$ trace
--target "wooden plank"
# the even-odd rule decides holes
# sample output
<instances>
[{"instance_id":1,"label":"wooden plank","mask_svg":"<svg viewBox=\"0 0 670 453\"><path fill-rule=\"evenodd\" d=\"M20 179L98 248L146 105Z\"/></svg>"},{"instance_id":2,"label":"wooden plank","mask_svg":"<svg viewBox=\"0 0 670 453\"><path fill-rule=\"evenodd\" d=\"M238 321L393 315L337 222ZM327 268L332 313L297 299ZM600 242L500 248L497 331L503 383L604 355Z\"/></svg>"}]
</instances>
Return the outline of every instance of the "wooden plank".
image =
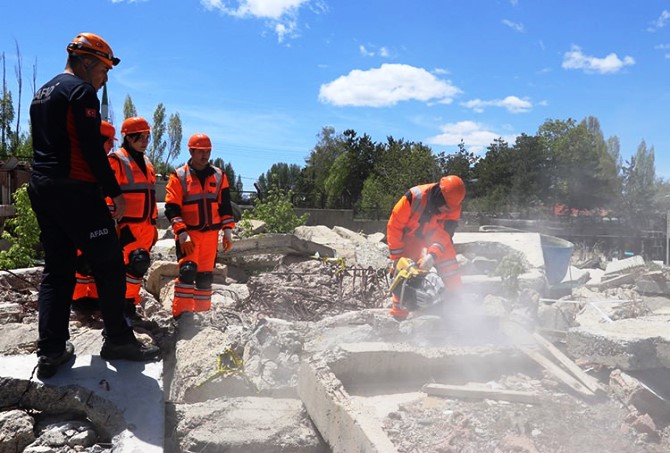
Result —
<instances>
[{"instance_id":1,"label":"wooden plank","mask_svg":"<svg viewBox=\"0 0 670 453\"><path fill-rule=\"evenodd\" d=\"M538 348L539 346L533 336L520 324L511 321L501 322L501 329L517 348L564 383L577 392L589 396L595 395L589 388L547 357L542 354Z\"/></svg>"},{"instance_id":2,"label":"wooden plank","mask_svg":"<svg viewBox=\"0 0 670 453\"><path fill-rule=\"evenodd\" d=\"M570 374L546 357L538 350L534 346L520 345L516 345L520 350L537 363L574 390L587 396L594 396L594 394L591 390Z\"/></svg>"},{"instance_id":3,"label":"wooden plank","mask_svg":"<svg viewBox=\"0 0 670 453\"><path fill-rule=\"evenodd\" d=\"M507 390L494 390L483 387L470 385L463 386L436 384L427 384L421 390L429 395L459 398L484 399L501 400L529 404L541 404L541 399L537 394L530 392Z\"/></svg>"},{"instance_id":4,"label":"wooden plank","mask_svg":"<svg viewBox=\"0 0 670 453\"><path fill-rule=\"evenodd\" d=\"M596 379L585 372L559 349L552 343L536 332L532 334L533 338L564 366L580 381L591 391L595 393L605 393L605 391Z\"/></svg>"}]
</instances>

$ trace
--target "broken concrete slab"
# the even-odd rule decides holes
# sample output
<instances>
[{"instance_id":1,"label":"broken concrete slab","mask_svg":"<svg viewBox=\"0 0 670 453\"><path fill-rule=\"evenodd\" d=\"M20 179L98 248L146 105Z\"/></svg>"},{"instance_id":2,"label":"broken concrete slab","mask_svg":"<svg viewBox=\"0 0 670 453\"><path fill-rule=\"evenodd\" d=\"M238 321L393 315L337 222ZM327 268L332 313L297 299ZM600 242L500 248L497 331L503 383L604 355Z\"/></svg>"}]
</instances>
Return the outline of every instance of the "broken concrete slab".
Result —
<instances>
[{"instance_id":1,"label":"broken concrete slab","mask_svg":"<svg viewBox=\"0 0 670 453\"><path fill-rule=\"evenodd\" d=\"M248 453L252 452L275 453L291 452L296 453L326 453L330 451L321 439L310 419L300 399L251 397L239 398L222 397L211 399L205 402L188 404L179 404L175 405L177 422L175 428L181 451L223 451L233 453Z\"/></svg>"},{"instance_id":2,"label":"broken concrete slab","mask_svg":"<svg viewBox=\"0 0 670 453\"><path fill-rule=\"evenodd\" d=\"M620 260L612 261L608 262L605 271L605 276L610 276L614 274L627 273L632 271L636 269L640 269L646 266L644 259L642 256L637 255L632 257Z\"/></svg>"},{"instance_id":3,"label":"broken concrete slab","mask_svg":"<svg viewBox=\"0 0 670 453\"><path fill-rule=\"evenodd\" d=\"M312 241L302 239L292 234L270 234L246 239L235 240L233 249L224 254L222 253L220 243L219 248L220 253L217 256L217 262L225 262L226 259L245 255L264 254L294 254L308 256L312 256L316 254L322 257L334 257L335 254L332 248L323 245Z\"/></svg>"},{"instance_id":4,"label":"broken concrete slab","mask_svg":"<svg viewBox=\"0 0 670 453\"><path fill-rule=\"evenodd\" d=\"M118 361L107 362L98 356L76 355L72 367L62 367L57 374L43 383L32 381L28 391L22 398L27 407L58 412L76 411L86 414L98 428L106 428L109 436L114 436L114 443L121 451L133 453L163 452L164 422L164 405L162 383L163 362L145 363ZM36 364L36 356L0 356L0 373L7 378L22 381L22 390L26 389ZM13 397L8 385L0 385L3 396L0 406L17 403L18 398ZM49 404L63 406L59 408L51 408Z\"/></svg>"},{"instance_id":5,"label":"broken concrete slab","mask_svg":"<svg viewBox=\"0 0 670 453\"><path fill-rule=\"evenodd\" d=\"M584 312L575 320L580 326L571 328L566 335L568 353L573 357L579 357L585 361L611 368L619 368L623 370L640 370L670 367L670 331L667 326L670 321L670 315L645 316L638 318L619 319L609 322L603 317L602 308L600 312L593 305L586 305Z\"/></svg>"},{"instance_id":6,"label":"broken concrete slab","mask_svg":"<svg viewBox=\"0 0 670 453\"><path fill-rule=\"evenodd\" d=\"M298 392L313 422L334 453L364 452L369 453L393 453L398 451L375 418L370 408L363 406L352 400L342 384L331 371L325 362L315 359L302 362L299 373Z\"/></svg>"},{"instance_id":7,"label":"broken concrete slab","mask_svg":"<svg viewBox=\"0 0 670 453\"><path fill-rule=\"evenodd\" d=\"M454 235L453 240L458 252L460 248L458 245L478 242L499 243L504 245L523 254L526 258L531 266L537 268L544 267L545 262L542 250L541 237L539 233L533 233L519 232L515 233L499 232L465 232L457 231Z\"/></svg>"},{"instance_id":8,"label":"broken concrete slab","mask_svg":"<svg viewBox=\"0 0 670 453\"><path fill-rule=\"evenodd\" d=\"M635 281L635 288L638 293L646 295L657 295L670 296L670 283L662 271L656 271L654 272L649 272L642 275Z\"/></svg>"}]
</instances>

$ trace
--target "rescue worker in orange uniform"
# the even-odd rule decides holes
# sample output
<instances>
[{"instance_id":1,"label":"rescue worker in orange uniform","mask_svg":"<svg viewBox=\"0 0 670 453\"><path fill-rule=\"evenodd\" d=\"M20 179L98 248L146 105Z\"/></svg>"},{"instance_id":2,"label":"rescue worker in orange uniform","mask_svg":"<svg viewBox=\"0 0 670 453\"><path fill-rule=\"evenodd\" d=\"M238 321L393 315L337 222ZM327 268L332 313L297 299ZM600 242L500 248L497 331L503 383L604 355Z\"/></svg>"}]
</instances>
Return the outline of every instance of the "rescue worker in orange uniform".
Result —
<instances>
[{"instance_id":1,"label":"rescue worker in orange uniform","mask_svg":"<svg viewBox=\"0 0 670 453\"><path fill-rule=\"evenodd\" d=\"M130 321L139 321L136 308L140 303L140 289L145 275L150 265L150 251L157 240L157 204L155 188L156 182L156 171L145 154L150 138L150 126L143 117L129 117L122 124L121 131L123 138L122 147L108 154L108 158L126 202L126 210L124 216L117 222L117 230L123 248L124 260L126 267L126 287L124 312ZM112 212L114 207L109 199L107 204Z\"/></svg>"},{"instance_id":2,"label":"rescue worker in orange uniform","mask_svg":"<svg viewBox=\"0 0 670 453\"><path fill-rule=\"evenodd\" d=\"M157 217L157 208L155 190L156 177L154 168L144 154L150 140L150 127L147 121L140 117L132 117L125 120L122 124L121 132L124 138L120 149L110 152L113 145L115 130L111 124L104 121L100 131L106 138L110 132L112 139L105 141L105 150L108 154L108 160L118 182L126 203L126 213L117 222L117 231L122 245L126 270L126 287L124 307L124 313L130 321L140 321L136 308L140 303L139 294L142 282L150 264L150 251L157 239L156 221ZM73 298L74 309L78 311L91 311L98 308L97 297L97 289L93 277L87 273L87 267L84 259L79 259L78 271L76 275L77 281ZM109 209L113 212L115 207L111 199L107 199Z\"/></svg>"},{"instance_id":3,"label":"rescue worker in orange uniform","mask_svg":"<svg viewBox=\"0 0 670 453\"><path fill-rule=\"evenodd\" d=\"M210 138L206 134L196 133L189 138L188 146L191 157L185 165L175 170L170 176L166 187L165 208L166 217L170 220L175 237L179 270L179 274L176 280L172 308L173 318L179 318L183 313L208 311L211 307L212 283L218 243L219 231L223 228L222 247L224 253L232 249L232 230L235 226L227 176L221 169L209 164L212 146Z\"/></svg>"},{"instance_id":4,"label":"rescue worker in orange uniform","mask_svg":"<svg viewBox=\"0 0 670 453\"><path fill-rule=\"evenodd\" d=\"M441 178L439 182L411 187L395 205L387 225L387 241L391 258L394 262L403 256L417 262L421 269L428 270L434 267L444 283L447 291L458 292L462 285L452 238L461 214L461 205L465 195L465 184L459 176L450 175ZM405 319L409 314L408 310L401 306L395 294L390 315L399 320Z\"/></svg>"},{"instance_id":5,"label":"rescue worker in orange uniform","mask_svg":"<svg viewBox=\"0 0 670 453\"><path fill-rule=\"evenodd\" d=\"M92 277L90 267L82 255L80 249L77 252L77 262L76 283L72 299L72 309L76 311L83 311L87 312L99 310L99 304L97 290L93 276ZM112 124L102 119L100 128L100 132L103 140L103 147L106 155L113 149L114 145L116 129Z\"/></svg>"}]
</instances>

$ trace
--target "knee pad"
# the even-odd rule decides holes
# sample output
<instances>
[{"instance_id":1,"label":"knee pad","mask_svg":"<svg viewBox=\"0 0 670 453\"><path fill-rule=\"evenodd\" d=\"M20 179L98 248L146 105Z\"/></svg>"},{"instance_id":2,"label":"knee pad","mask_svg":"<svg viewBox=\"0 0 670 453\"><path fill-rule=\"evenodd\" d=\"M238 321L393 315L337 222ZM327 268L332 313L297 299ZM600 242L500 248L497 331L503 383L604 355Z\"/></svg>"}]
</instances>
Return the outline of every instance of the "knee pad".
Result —
<instances>
[{"instance_id":1,"label":"knee pad","mask_svg":"<svg viewBox=\"0 0 670 453\"><path fill-rule=\"evenodd\" d=\"M197 264L192 261L185 261L179 265L179 279L182 283L189 284L193 284L195 281L197 273Z\"/></svg>"},{"instance_id":2,"label":"knee pad","mask_svg":"<svg viewBox=\"0 0 670 453\"><path fill-rule=\"evenodd\" d=\"M128 259L128 263L126 267L127 273L135 277L143 277L146 273L149 268L150 264L150 254L146 249L140 248L133 251L129 253Z\"/></svg>"},{"instance_id":3,"label":"knee pad","mask_svg":"<svg viewBox=\"0 0 670 453\"><path fill-rule=\"evenodd\" d=\"M201 289L211 289L213 280L213 272L200 272L196 274L195 280L195 284L196 288Z\"/></svg>"}]
</instances>

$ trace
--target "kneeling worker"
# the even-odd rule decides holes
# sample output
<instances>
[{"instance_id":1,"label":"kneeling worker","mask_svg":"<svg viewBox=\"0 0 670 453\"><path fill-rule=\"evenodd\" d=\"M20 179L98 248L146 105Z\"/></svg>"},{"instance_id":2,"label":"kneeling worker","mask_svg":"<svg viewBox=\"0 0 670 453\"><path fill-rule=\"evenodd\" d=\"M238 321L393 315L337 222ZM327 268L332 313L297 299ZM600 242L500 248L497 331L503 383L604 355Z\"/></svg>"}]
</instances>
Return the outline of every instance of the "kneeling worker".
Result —
<instances>
[{"instance_id":1,"label":"kneeling worker","mask_svg":"<svg viewBox=\"0 0 670 453\"><path fill-rule=\"evenodd\" d=\"M390 258L396 263L401 258L408 258L417 263L420 269L427 270L435 267L438 275L442 280L447 292L458 292L462 284L455 251L452 240L461 212L461 205L465 195L465 184L459 176L450 175L441 178L439 182L411 187L395 205L387 225L387 240L390 252ZM410 313L394 293L392 306L390 313L395 319L404 320Z\"/></svg>"}]
</instances>

